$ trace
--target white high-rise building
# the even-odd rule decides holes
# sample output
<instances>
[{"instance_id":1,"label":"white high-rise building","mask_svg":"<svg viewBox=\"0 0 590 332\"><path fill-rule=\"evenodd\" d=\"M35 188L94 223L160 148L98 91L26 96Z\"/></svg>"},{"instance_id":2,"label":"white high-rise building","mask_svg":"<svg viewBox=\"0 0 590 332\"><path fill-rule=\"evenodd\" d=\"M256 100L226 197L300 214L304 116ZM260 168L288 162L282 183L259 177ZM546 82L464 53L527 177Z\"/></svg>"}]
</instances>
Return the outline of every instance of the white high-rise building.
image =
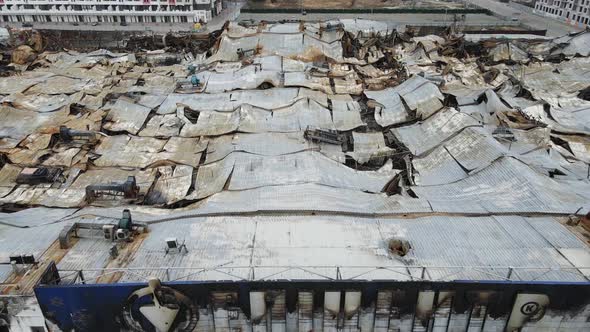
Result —
<instances>
[{"instance_id":1,"label":"white high-rise building","mask_svg":"<svg viewBox=\"0 0 590 332\"><path fill-rule=\"evenodd\" d=\"M221 0L0 0L0 23L41 23L52 22L85 23L102 22L119 24L136 23L189 23L202 21L206 22L221 12L222 8Z\"/></svg>"},{"instance_id":2,"label":"white high-rise building","mask_svg":"<svg viewBox=\"0 0 590 332\"><path fill-rule=\"evenodd\" d=\"M535 12L556 19L564 21L573 25L584 27L590 23L590 0L537 0L534 9Z\"/></svg>"}]
</instances>

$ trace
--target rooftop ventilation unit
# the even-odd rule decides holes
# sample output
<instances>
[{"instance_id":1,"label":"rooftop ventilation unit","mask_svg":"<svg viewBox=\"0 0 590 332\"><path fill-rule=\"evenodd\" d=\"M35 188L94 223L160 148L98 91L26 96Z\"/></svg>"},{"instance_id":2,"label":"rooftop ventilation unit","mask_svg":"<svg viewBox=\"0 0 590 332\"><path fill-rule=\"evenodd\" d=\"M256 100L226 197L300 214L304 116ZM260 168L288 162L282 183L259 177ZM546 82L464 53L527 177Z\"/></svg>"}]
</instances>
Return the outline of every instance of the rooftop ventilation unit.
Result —
<instances>
[{"instance_id":1,"label":"rooftop ventilation unit","mask_svg":"<svg viewBox=\"0 0 590 332\"><path fill-rule=\"evenodd\" d=\"M59 137L62 142L70 143L75 141L92 142L96 141L96 133L92 131L87 131L71 129L65 126L60 126L59 131Z\"/></svg>"},{"instance_id":2,"label":"rooftop ventilation unit","mask_svg":"<svg viewBox=\"0 0 590 332\"><path fill-rule=\"evenodd\" d=\"M18 176L17 175L16 182L19 184L24 184L35 185L45 183L53 183L57 181L62 173L62 170L57 168L38 167L34 168L24 168Z\"/></svg>"},{"instance_id":3,"label":"rooftop ventilation unit","mask_svg":"<svg viewBox=\"0 0 590 332\"><path fill-rule=\"evenodd\" d=\"M246 49L238 48L236 51L239 60L241 60L247 57L252 56L255 54L256 49L254 48L250 49Z\"/></svg>"},{"instance_id":4,"label":"rooftop ventilation unit","mask_svg":"<svg viewBox=\"0 0 590 332\"><path fill-rule=\"evenodd\" d=\"M34 255L30 254L32 255L23 255L13 256L9 256L9 261L11 262L15 262L15 264L28 265L37 264L37 262L34 257Z\"/></svg>"},{"instance_id":5,"label":"rooftop ventilation unit","mask_svg":"<svg viewBox=\"0 0 590 332\"><path fill-rule=\"evenodd\" d=\"M118 196L122 196L127 199L133 199L138 197L139 191L136 180L134 176L128 176L127 180L122 183L104 184L100 184L90 185L86 187L86 200L91 201L101 196Z\"/></svg>"},{"instance_id":6,"label":"rooftop ventilation unit","mask_svg":"<svg viewBox=\"0 0 590 332\"><path fill-rule=\"evenodd\" d=\"M114 240L115 234L115 225L111 224L105 224L107 225L103 225L102 230L103 230L104 238L108 240Z\"/></svg>"},{"instance_id":7,"label":"rooftop ventilation unit","mask_svg":"<svg viewBox=\"0 0 590 332\"><path fill-rule=\"evenodd\" d=\"M130 231L126 229L124 229L118 228L115 233L115 237L117 241L125 241L129 239L130 239Z\"/></svg>"},{"instance_id":8,"label":"rooftop ventilation unit","mask_svg":"<svg viewBox=\"0 0 590 332\"><path fill-rule=\"evenodd\" d=\"M112 259L116 259L117 258L119 254L118 249L116 244L109 249L109 254Z\"/></svg>"},{"instance_id":9,"label":"rooftop ventilation unit","mask_svg":"<svg viewBox=\"0 0 590 332\"><path fill-rule=\"evenodd\" d=\"M131 241L135 235L143 233L147 230L147 225L139 223L132 223L130 210L126 209L123 212L122 217L117 224L93 223L88 222L68 224L62 230L59 235L60 249L66 249L70 247L72 237L78 237L78 229L102 230L104 239L114 241Z\"/></svg>"},{"instance_id":10,"label":"rooftop ventilation unit","mask_svg":"<svg viewBox=\"0 0 590 332\"><path fill-rule=\"evenodd\" d=\"M166 246L165 250L166 254L170 253L171 251L175 252L180 253L184 250L185 253L188 253L188 250L184 242L180 244L177 240L176 238L165 238Z\"/></svg>"},{"instance_id":11,"label":"rooftop ventilation unit","mask_svg":"<svg viewBox=\"0 0 590 332\"><path fill-rule=\"evenodd\" d=\"M344 29L344 25L340 22L338 23L327 23L324 28L323 26L323 31L328 32L339 31Z\"/></svg>"},{"instance_id":12,"label":"rooftop ventilation unit","mask_svg":"<svg viewBox=\"0 0 590 332\"><path fill-rule=\"evenodd\" d=\"M341 145L345 142L345 136L340 134L336 130L331 130L307 127L304 133L304 138L311 141L321 142L330 144Z\"/></svg>"},{"instance_id":13,"label":"rooftop ventilation unit","mask_svg":"<svg viewBox=\"0 0 590 332\"><path fill-rule=\"evenodd\" d=\"M492 133L492 136L498 140L508 142L512 142L516 141L515 137L513 133L509 128L499 126L501 127L497 127Z\"/></svg>"}]
</instances>

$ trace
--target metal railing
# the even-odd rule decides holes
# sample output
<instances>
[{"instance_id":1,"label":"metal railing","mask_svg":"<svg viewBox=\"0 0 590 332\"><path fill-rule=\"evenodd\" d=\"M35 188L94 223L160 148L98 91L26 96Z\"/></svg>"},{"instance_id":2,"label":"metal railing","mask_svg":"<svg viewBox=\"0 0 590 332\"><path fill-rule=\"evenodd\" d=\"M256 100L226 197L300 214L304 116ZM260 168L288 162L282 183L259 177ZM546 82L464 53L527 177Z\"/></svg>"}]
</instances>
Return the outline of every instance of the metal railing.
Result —
<instances>
[{"instance_id":1,"label":"metal railing","mask_svg":"<svg viewBox=\"0 0 590 332\"><path fill-rule=\"evenodd\" d=\"M380 266L236 266L221 265L210 267L138 267L71 270L58 270L62 279L71 279L73 283L96 283L101 279L117 273L124 273L126 281L145 281L151 276L160 277L163 281L198 280L216 280L207 277L198 278L209 272L216 272L233 280L244 281L264 281L282 279L299 279L284 276L292 273L305 274L300 280L310 280L314 279L340 281L384 280L401 281L442 281L465 280L508 281L554 281L558 282L569 281L590 281L590 267L526 267L504 266L414 266L402 265ZM553 272L563 273L571 275L571 279L562 275L556 280L543 278ZM377 278L370 275L377 272L381 274Z\"/></svg>"}]
</instances>

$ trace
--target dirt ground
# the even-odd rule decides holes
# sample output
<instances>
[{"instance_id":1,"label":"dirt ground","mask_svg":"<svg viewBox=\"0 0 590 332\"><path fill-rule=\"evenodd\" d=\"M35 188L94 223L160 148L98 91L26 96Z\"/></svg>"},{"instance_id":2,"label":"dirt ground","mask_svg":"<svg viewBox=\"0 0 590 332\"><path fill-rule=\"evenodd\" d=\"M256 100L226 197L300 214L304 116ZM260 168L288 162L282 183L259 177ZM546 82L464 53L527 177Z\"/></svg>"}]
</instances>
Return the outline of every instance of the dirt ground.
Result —
<instances>
[{"instance_id":1,"label":"dirt ground","mask_svg":"<svg viewBox=\"0 0 590 332\"><path fill-rule=\"evenodd\" d=\"M460 8L464 6L460 3L449 1L435 1L389 0L325 0L321 1L313 0L252 0L247 4L251 8L307 8L320 9L359 8L441 8Z\"/></svg>"}]
</instances>

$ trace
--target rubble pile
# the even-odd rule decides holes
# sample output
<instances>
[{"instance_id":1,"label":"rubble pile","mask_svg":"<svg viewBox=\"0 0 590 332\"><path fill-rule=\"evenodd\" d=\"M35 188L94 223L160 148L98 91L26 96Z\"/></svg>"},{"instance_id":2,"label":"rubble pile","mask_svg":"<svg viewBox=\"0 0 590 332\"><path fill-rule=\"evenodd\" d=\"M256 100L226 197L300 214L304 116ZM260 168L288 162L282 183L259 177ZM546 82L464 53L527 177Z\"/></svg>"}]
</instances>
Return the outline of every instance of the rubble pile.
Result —
<instances>
[{"instance_id":1,"label":"rubble pile","mask_svg":"<svg viewBox=\"0 0 590 332\"><path fill-rule=\"evenodd\" d=\"M126 204L151 205L170 208L223 209L217 202L246 195L259 198L254 207L261 209L278 195L263 194L267 190L341 196L373 197L377 201L401 204L416 212L517 212L586 213L590 207L590 103L587 92L590 85L589 32L553 39L476 38L453 34L417 37L389 30L383 22L344 20L313 23L294 22L249 24L227 23L223 29L206 37L170 37L156 43L152 37L130 39L126 46L134 52L95 51L84 53L74 51L44 52L30 43L12 50L12 61L21 72L0 79L0 204L5 209L35 206L58 207L108 206ZM116 195L88 200L85 187L101 183L123 183L132 175L138 186L138 197Z\"/></svg>"}]
</instances>

